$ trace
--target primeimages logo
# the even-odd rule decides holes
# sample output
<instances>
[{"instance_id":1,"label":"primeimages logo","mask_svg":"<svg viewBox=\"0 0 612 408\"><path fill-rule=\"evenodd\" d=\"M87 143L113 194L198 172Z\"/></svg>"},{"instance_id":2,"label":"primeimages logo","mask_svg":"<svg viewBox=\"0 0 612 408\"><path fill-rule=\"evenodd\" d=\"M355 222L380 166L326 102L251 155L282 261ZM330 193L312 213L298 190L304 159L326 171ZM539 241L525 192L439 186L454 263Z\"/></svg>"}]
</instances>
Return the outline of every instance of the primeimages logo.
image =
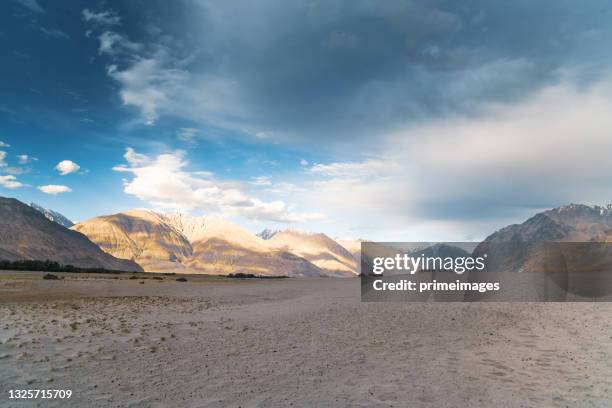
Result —
<instances>
[{"instance_id":1,"label":"primeimages logo","mask_svg":"<svg viewBox=\"0 0 612 408\"><path fill-rule=\"evenodd\" d=\"M419 271L426 271L430 272L437 271L452 271L457 274L461 274L472 271L482 271L485 267L485 261L487 254L477 257L456 257L426 256L423 254L417 257L406 254L397 254L393 257L374 257L372 265L372 272L376 275L382 275L386 271L404 271L410 274L414 274Z\"/></svg>"}]
</instances>

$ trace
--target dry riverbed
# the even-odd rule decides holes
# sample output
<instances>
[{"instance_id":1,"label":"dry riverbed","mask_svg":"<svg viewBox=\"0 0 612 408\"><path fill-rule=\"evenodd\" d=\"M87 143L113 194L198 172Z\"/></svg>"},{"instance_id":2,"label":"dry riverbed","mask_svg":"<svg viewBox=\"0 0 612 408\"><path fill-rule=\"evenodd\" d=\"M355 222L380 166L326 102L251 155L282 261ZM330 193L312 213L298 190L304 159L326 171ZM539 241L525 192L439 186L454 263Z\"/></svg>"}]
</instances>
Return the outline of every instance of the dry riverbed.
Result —
<instances>
[{"instance_id":1,"label":"dry riverbed","mask_svg":"<svg viewBox=\"0 0 612 408\"><path fill-rule=\"evenodd\" d=\"M0 406L175 407L276 406L481 407L603 407L612 406L612 304L508 304L360 303L358 279L236 280L188 276L188 282L176 282L177 276L138 275L135 280L126 275L57 274L61 280L42 280L44 273L0 272ZM10 389L71 389L70 400L10 401Z\"/></svg>"}]
</instances>

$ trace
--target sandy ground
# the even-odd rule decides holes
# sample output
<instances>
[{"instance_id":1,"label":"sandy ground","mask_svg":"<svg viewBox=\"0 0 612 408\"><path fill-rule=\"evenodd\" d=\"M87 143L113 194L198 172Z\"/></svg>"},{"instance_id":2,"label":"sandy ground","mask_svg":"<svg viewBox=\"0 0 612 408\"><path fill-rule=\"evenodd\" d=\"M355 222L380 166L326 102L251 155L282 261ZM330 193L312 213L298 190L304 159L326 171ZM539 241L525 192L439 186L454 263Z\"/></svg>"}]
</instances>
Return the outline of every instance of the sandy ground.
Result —
<instances>
[{"instance_id":1,"label":"sandy ground","mask_svg":"<svg viewBox=\"0 0 612 408\"><path fill-rule=\"evenodd\" d=\"M244 281L188 277L189 282L175 282L176 276L164 276L163 280L122 278L112 275L64 275L63 281L42 280L39 273L0 272L0 406L148 407L355 406L400 407L612 407L612 304L565 303L557 304L360 303L358 279L303 279ZM68 400L9 401L8 389L71 389L74 395Z\"/></svg>"}]
</instances>

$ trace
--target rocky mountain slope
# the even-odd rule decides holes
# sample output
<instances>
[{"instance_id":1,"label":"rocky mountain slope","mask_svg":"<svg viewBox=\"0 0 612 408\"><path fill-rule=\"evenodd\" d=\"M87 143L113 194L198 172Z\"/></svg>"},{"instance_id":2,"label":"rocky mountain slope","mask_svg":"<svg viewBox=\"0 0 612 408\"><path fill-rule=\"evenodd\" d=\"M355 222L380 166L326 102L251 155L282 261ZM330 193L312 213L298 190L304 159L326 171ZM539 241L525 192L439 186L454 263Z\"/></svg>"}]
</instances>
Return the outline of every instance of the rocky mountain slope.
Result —
<instances>
[{"instance_id":1,"label":"rocky mountain slope","mask_svg":"<svg viewBox=\"0 0 612 408\"><path fill-rule=\"evenodd\" d=\"M486 237L485 242L500 242L517 241L521 242L536 241L574 241L578 242L592 240L599 236L604 236L612 232L612 204L605 206L590 206L579 204L570 204L539 213L522 223L508 226Z\"/></svg>"},{"instance_id":2,"label":"rocky mountain slope","mask_svg":"<svg viewBox=\"0 0 612 408\"><path fill-rule=\"evenodd\" d=\"M612 231L612 205L604 206L590 206L579 204L570 204L539 213L520 224L516 224L505 227L487 237L474 251L475 255L489 254L488 266L492 270L502 271L539 270L568 270L607 269L612 268L612 254L608 245L596 244L608 242Z\"/></svg>"},{"instance_id":3,"label":"rocky mountain slope","mask_svg":"<svg viewBox=\"0 0 612 408\"><path fill-rule=\"evenodd\" d=\"M338 243L350 252L356 261L358 266L360 265L361 261L361 246L362 242L368 242L368 240L362 239L335 239Z\"/></svg>"},{"instance_id":4,"label":"rocky mountain slope","mask_svg":"<svg viewBox=\"0 0 612 408\"><path fill-rule=\"evenodd\" d=\"M39 211L15 199L0 197L0 258L7 260L49 260L56 261L62 264L86 268L103 268L112 270L143 271L136 263L128 260L118 259L104 252L84 235L78 232L70 230L48 219Z\"/></svg>"},{"instance_id":5,"label":"rocky mountain slope","mask_svg":"<svg viewBox=\"0 0 612 408\"><path fill-rule=\"evenodd\" d=\"M43 207L37 204L32 202L30 206L35 209L42 213L46 218L63 226L66 228L72 227L75 223L60 213Z\"/></svg>"},{"instance_id":6,"label":"rocky mountain slope","mask_svg":"<svg viewBox=\"0 0 612 408\"><path fill-rule=\"evenodd\" d=\"M99 217L74 225L73 229L84 233L104 250L115 256L136 261L147 271L155 271L185 273L225 274L236 273L250 273L267 276L324 276L325 272L305 259L282 249L269 246L266 242L237 225L222 219L211 217L194 217L184 214L172 214L166 215L144 210L134 210L107 216Z\"/></svg>"},{"instance_id":7,"label":"rocky mountain slope","mask_svg":"<svg viewBox=\"0 0 612 408\"><path fill-rule=\"evenodd\" d=\"M112 215L97 217L82 223L76 224L73 229L86 235L104 251L118 258L133 260L143 267L145 271L178 271L183 269L182 262L189 258L192 253L191 245L187 238L173 227L162 215L146 210L132 210Z\"/></svg>"},{"instance_id":8,"label":"rocky mountain slope","mask_svg":"<svg viewBox=\"0 0 612 408\"><path fill-rule=\"evenodd\" d=\"M271 247L280 249L302 257L308 260L315 265L329 274L335 276L354 276L358 274L358 267L357 260L348 250L326 235L321 233L311 233L292 230L284 230L276 233L267 241Z\"/></svg>"}]
</instances>

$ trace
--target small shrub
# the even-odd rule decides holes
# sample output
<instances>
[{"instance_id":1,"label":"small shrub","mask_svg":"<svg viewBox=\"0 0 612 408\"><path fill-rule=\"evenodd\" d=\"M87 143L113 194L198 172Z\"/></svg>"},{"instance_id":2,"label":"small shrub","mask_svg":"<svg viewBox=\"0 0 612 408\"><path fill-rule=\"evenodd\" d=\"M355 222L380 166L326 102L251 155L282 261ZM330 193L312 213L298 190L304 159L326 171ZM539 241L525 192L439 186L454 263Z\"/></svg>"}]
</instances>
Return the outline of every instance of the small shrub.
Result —
<instances>
[{"instance_id":1,"label":"small shrub","mask_svg":"<svg viewBox=\"0 0 612 408\"><path fill-rule=\"evenodd\" d=\"M55 275L50 273L48 273L43 276L43 279L48 280L57 280L59 279L58 276Z\"/></svg>"},{"instance_id":2,"label":"small shrub","mask_svg":"<svg viewBox=\"0 0 612 408\"><path fill-rule=\"evenodd\" d=\"M176 281L181 282L187 282L187 279L183 277L180 277L176 279Z\"/></svg>"}]
</instances>

